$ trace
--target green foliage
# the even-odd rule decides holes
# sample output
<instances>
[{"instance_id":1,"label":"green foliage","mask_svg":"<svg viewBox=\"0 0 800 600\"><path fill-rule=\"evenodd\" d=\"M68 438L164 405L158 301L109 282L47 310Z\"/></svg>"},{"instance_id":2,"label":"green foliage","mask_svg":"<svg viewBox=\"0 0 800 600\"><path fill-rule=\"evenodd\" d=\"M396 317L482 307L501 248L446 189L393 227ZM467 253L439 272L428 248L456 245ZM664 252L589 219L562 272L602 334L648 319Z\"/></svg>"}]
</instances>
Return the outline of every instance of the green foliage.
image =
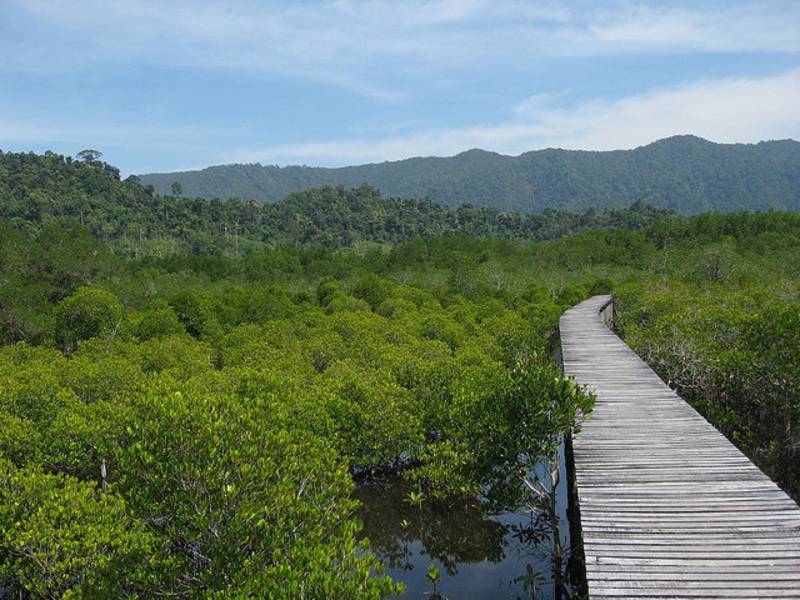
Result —
<instances>
[{"instance_id":1,"label":"green foliage","mask_svg":"<svg viewBox=\"0 0 800 600\"><path fill-rule=\"evenodd\" d=\"M124 313L123 307L116 296L108 291L91 288L81 288L59 304L55 313L56 340L63 347L69 350L74 349L78 342L94 337L110 335L117 332L123 321Z\"/></svg>"},{"instance_id":2,"label":"green foliage","mask_svg":"<svg viewBox=\"0 0 800 600\"><path fill-rule=\"evenodd\" d=\"M575 285L567 284L556 294L555 302L563 307L571 307L587 298L587 293L581 288Z\"/></svg>"},{"instance_id":3,"label":"green foliage","mask_svg":"<svg viewBox=\"0 0 800 600\"><path fill-rule=\"evenodd\" d=\"M0 457L4 457L16 465L29 464L38 464L41 459L39 455L40 449L42 443L40 431L33 420L16 416L6 411L8 407L4 407L4 410L0 410Z\"/></svg>"},{"instance_id":4,"label":"green foliage","mask_svg":"<svg viewBox=\"0 0 800 600\"><path fill-rule=\"evenodd\" d=\"M322 306L328 306L333 299L341 290L337 280L329 276L323 278L319 283L316 290L316 295L318 303Z\"/></svg>"},{"instance_id":5,"label":"green foliage","mask_svg":"<svg viewBox=\"0 0 800 600\"><path fill-rule=\"evenodd\" d=\"M355 284L351 292L353 296L366 301L370 306L374 310L390 296L390 290L387 284L379 277L373 273L368 273L359 279Z\"/></svg>"},{"instance_id":6,"label":"green foliage","mask_svg":"<svg viewBox=\"0 0 800 600\"><path fill-rule=\"evenodd\" d=\"M142 313L133 329L134 334L141 340L144 341L154 338L170 335L184 333L185 329L178 317L173 308L169 306L157 308Z\"/></svg>"},{"instance_id":7,"label":"green foliage","mask_svg":"<svg viewBox=\"0 0 800 600\"><path fill-rule=\"evenodd\" d=\"M435 594L436 587L442 577L440 572L434 563L430 563L426 571L426 577L433 585Z\"/></svg>"},{"instance_id":8,"label":"green foliage","mask_svg":"<svg viewBox=\"0 0 800 600\"><path fill-rule=\"evenodd\" d=\"M362 299L353 297L343 293L338 293L331 297L326 307L326 314L344 313L349 312L368 311L372 308L369 303Z\"/></svg>"},{"instance_id":9,"label":"green foliage","mask_svg":"<svg viewBox=\"0 0 800 600\"><path fill-rule=\"evenodd\" d=\"M169 299L170 306L176 315L179 322L191 336L198 338L208 334L215 330L211 310L206 300L195 293L187 291L183 291L176 294Z\"/></svg>"},{"instance_id":10,"label":"green foliage","mask_svg":"<svg viewBox=\"0 0 800 600\"><path fill-rule=\"evenodd\" d=\"M131 442L118 453L111 477L115 487L174 549L172 555L177 563L171 586L176 590L217 589L251 585L254 578L264 596L293 597L302 584L310 596L338 595L349 589L376 595L376 591L392 589L385 580L366 578L370 568L376 566L368 555L358 557L354 540L356 526L348 517L353 504L345 499L353 484L328 444L305 431L302 423L285 422L269 397L244 403L235 397L165 391L152 393L137 404L127 434ZM333 556L343 556L342 562L332 562Z\"/></svg>"},{"instance_id":11,"label":"green foliage","mask_svg":"<svg viewBox=\"0 0 800 600\"><path fill-rule=\"evenodd\" d=\"M40 343L53 337L53 315L48 309L51 303L59 301L74 292L80 286L89 285L99 277L109 275L117 264L106 246L93 237L87 230L77 227L65 229L57 226L45 226L30 237L0 222L0 270L4 281L0 288L0 338L5 344L20 341Z\"/></svg>"},{"instance_id":12,"label":"green foliage","mask_svg":"<svg viewBox=\"0 0 800 600\"><path fill-rule=\"evenodd\" d=\"M84 149L76 154L76 158L86 163L93 163L98 161L103 155L103 153L97 150L91 149Z\"/></svg>"},{"instance_id":13,"label":"green foliage","mask_svg":"<svg viewBox=\"0 0 800 600\"><path fill-rule=\"evenodd\" d=\"M25 469L19 470L0 458L0 584L6 586L12 595L25 593L39 598L72 598L137 597L152 583L151 574L155 561L152 557L157 542L133 516L122 499L114 493L99 493L94 484L82 482L68 476L45 474Z\"/></svg>"},{"instance_id":14,"label":"green foliage","mask_svg":"<svg viewBox=\"0 0 800 600\"><path fill-rule=\"evenodd\" d=\"M441 579L441 574L439 570L434 563L430 563L426 571L426 579L432 583L433 587L430 597L434 600L439 600L443 597L438 592L437 586Z\"/></svg>"},{"instance_id":15,"label":"green foliage","mask_svg":"<svg viewBox=\"0 0 800 600\"><path fill-rule=\"evenodd\" d=\"M174 335L149 340L140 344L135 348L140 368L146 373L168 371L174 378L182 380L213 368L215 355L213 349L207 344L193 339L185 335Z\"/></svg>"},{"instance_id":16,"label":"green foliage","mask_svg":"<svg viewBox=\"0 0 800 600\"><path fill-rule=\"evenodd\" d=\"M360 367L350 360L338 361L326 370L323 381L324 390L332 395L326 402L334 424L336 440L343 454L350 457L351 465L357 469L373 468L392 465L401 461L404 454L416 455L424 440L417 406L411 393L395 382L388 373Z\"/></svg>"},{"instance_id":17,"label":"green foliage","mask_svg":"<svg viewBox=\"0 0 800 600\"><path fill-rule=\"evenodd\" d=\"M611 294L613 290L614 285L612 280L606 277L595 279L591 285L588 290L588 296Z\"/></svg>"}]
</instances>

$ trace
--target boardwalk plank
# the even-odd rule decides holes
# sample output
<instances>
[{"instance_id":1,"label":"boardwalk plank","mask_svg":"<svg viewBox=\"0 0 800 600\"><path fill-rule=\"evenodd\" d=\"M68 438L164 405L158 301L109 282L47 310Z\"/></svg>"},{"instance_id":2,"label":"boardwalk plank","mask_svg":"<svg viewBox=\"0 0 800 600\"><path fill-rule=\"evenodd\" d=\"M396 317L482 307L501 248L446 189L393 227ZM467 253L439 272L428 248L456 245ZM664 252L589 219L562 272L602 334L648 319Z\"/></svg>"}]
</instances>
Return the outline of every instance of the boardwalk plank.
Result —
<instances>
[{"instance_id":1,"label":"boardwalk plank","mask_svg":"<svg viewBox=\"0 0 800 600\"><path fill-rule=\"evenodd\" d=\"M565 312L560 322L564 371L592 389L599 398L593 415L573 439L575 476L590 598L605 599L642 598L800 598L800 508L719 432L666 385L625 343L606 327L599 313L611 298L598 295Z\"/></svg>"}]
</instances>

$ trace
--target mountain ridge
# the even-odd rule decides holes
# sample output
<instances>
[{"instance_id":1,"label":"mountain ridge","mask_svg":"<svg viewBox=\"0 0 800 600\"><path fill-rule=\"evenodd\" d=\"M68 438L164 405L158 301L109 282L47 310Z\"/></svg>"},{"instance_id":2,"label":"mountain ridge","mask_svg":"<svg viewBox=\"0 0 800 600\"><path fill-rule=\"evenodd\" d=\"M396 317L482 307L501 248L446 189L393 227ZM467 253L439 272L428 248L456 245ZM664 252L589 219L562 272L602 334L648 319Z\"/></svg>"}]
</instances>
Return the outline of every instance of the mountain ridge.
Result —
<instances>
[{"instance_id":1,"label":"mountain ridge","mask_svg":"<svg viewBox=\"0 0 800 600\"><path fill-rule=\"evenodd\" d=\"M523 212L538 212L550 208L574 210L620 208L639 200L688 214L712 210L720 211L781 209L800 210L800 142L789 139L763 141L756 143L718 144L693 135L668 137L630 150L593 151L550 148L528 151L514 156L473 148L448 157L419 157L334 168L293 165L281 166L256 163L209 166L202 170L140 175L142 181L161 193L168 193L172 182L179 181L186 196L233 197L275 202L295 191L327 185L353 188L365 183L381 190L385 195L400 197L427 197L448 207L469 204Z\"/></svg>"}]
</instances>

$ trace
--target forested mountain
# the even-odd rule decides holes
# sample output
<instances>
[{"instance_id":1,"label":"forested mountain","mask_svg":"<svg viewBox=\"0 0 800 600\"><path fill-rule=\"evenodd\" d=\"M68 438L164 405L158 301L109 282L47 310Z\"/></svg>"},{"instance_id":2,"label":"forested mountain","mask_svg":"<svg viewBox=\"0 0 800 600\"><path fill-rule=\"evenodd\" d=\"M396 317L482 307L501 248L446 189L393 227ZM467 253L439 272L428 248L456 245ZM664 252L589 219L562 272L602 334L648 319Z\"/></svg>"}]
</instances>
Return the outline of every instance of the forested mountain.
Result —
<instances>
[{"instance_id":1,"label":"forested mountain","mask_svg":"<svg viewBox=\"0 0 800 600\"><path fill-rule=\"evenodd\" d=\"M260 205L252 201L187 198L156 194L133 176L121 182L117 168L96 160L80 161L54 154L0 153L0 220L16 228L35 232L47 225L84 226L98 237L110 242L120 255L135 257L179 253L212 254L222 252L237 256L255 245L282 243L310 243L329 247L350 246L361 242L398 243L435 235L462 234L485 238L534 241L553 238L597 227L639 227L675 214L640 203L629 208L579 213L550 210L535 214L502 213L497 208L464 206L448 208L426 199L383 198L374 188L363 186L353 189L326 187L293 193L277 203Z\"/></svg>"},{"instance_id":2,"label":"forested mountain","mask_svg":"<svg viewBox=\"0 0 800 600\"><path fill-rule=\"evenodd\" d=\"M301 166L280 167L245 164L214 166L198 171L146 174L140 179L162 193L168 193L173 182L179 181L187 195L209 197L235 197L275 202L292 192L325 185L355 187L367 183L389 196L426 197L450 207L466 203L525 213L541 211L548 208L578 210L627 207L636 200L690 214L711 210L725 211L779 209L800 210L800 143L792 140L771 141L754 144L718 144L693 136L674 136L636 149L604 152L551 149L528 152L515 157L474 149L451 157L428 157L332 169Z\"/></svg>"}]
</instances>

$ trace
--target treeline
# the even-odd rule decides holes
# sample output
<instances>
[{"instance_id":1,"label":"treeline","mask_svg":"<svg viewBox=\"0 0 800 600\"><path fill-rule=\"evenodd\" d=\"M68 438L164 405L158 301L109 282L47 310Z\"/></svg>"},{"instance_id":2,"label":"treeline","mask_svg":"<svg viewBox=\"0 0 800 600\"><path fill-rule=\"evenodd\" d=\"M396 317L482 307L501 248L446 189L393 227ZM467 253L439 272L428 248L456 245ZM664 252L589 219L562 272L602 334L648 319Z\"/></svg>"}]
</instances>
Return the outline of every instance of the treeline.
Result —
<instances>
[{"instance_id":1,"label":"treeline","mask_svg":"<svg viewBox=\"0 0 800 600\"><path fill-rule=\"evenodd\" d=\"M795 253L800 239L800 213L774 211L767 213L708 214L654 223L644 228L599 229L536 244L522 244L505 240L484 240L469 236L440 236L416 239L405 244L334 249L312 244L257 245L243 250L240 257L217 254L191 254L151 255L128 261L113 254L110 245L97 238L86 228L50 225L32 234L0 224L0 270L3 280L0 290L0 337L7 342L23 340L38 342L53 336L47 307L83 285L93 285L118 273L130 272L142 278L143 290L154 285L146 280L146 274L167 272L178 281L183 272L201 273L211 281L230 280L302 286L303 282L324 276L345 277L364 269L386 276L398 276L406 270L416 275L444 270L462 294L469 294L476 284L471 275L492 261L492 256L519 266L515 273L485 273L482 286L493 276L501 290L535 276L547 281L552 297L566 282L575 283L575 273L585 269L626 269L636 281L649 274L660 277L679 276L681 281L699 282L714 281L725 286L742 278L759 279L771 274L792 281L786 270L797 264ZM586 291L594 291L592 282L580 281Z\"/></svg>"},{"instance_id":2,"label":"treeline","mask_svg":"<svg viewBox=\"0 0 800 600\"><path fill-rule=\"evenodd\" d=\"M626 209L614 209L600 212L590 209L581 214L554 210L525 215L493 208L464 205L452 209L425 199L384 198L377 190L365 185L354 189L326 187L291 194L278 203L261 205L253 201L187 198L176 195L159 195L132 176L121 182L118 169L97 160L80 161L50 153L44 154L0 153L0 219L16 228L34 233L46 225L83 226L104 241L110 242L116 253L129 259L148 255L199 254L243 255L249 249L265 244L295 243L321 245L331 248L367 243L398 244L422 237L457 234L483 238L531 241L550 239L594 228L641 227L658 220L674 217L673 212L638 203Z\"/></svg>"}]
</instances>

